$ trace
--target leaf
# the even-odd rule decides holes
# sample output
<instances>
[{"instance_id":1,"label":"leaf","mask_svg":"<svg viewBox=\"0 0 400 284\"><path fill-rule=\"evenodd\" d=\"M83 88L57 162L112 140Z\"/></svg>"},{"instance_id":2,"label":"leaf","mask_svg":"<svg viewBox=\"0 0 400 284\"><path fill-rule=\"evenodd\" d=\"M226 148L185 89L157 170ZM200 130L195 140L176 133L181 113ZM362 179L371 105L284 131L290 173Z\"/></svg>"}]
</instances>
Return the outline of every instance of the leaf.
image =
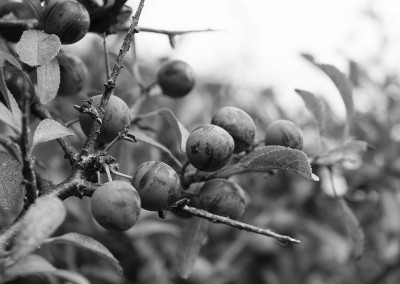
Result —
<instances>
[{"instance_id":1,"label":"leaf","mask_svg":"<svg viewBox=\"0 0 400 284\"><path fill-rule=\"evenodd\" d=\"M19 62L11 52L6 43L1 37L0 39L0 67L6 66L5 62L6 63L7 62L16 67L20 69L22 69L21 65Z\"/></svg>"},{"instance_id":2,"label":"leaf","mask_svg":"<svg viewBox=\"0 0 400 284\"><path fill-rule=\"evenodd\" d=\"M166 119L173 129L177 135L180 146L180 148L182 152L186 152L186 142L189 135L188 131L182 123L181 124L171 110L164 108L163 108L158 111L158 114L162 116Z\"/></svg>"},{"instance_id":3,"label":"leaf","mask_svg":"<svg viewBox=\"0 0 400 284\"><path fill-rule=\"evenodd\" d=\"M351 81L340 71L335 67L331 65L323 64L319 64L315 63L315 65L321 69L333 82L339 91L340 95L341 95L345 105L347 114L348 121L352 118L354 112L353 93L353 87Z\"/></svg>"},{"instance_id":4,"label":"leaf","mask_svg":"<svg viewBox=\"0 0 400 284\"><path fill-rule=\"evenodd\" d=\"M186 227L182 230L182 234L178 242L177 255L177 266L178 273L181 277L185 279L189 277L193 269L194 265L199 253L201 248L206 240L209 223L209 221L195 217L186 223Z\"/></svg>"},{"instance_id":5,"label":"leaf","mask_svg":"<svg viewBox=\"0 0 400 284\"><path fill-rule=\"evenodd\" d=\"M44 119L44 120L40 122L40 123L36 129L33 136L32 149L37 146L37 144L57 139L62 137L74 135L74 133L71 129L67 128L56 121L52 119Z\"/></svg>"},{"instance_id":6,"label":"leaf","mask_svg":"<svg viewBox=\"0 0 400 284\"><path fill-rule=\"evenodd\" d=\"M14 80L16 78L24 80L28 76L23 71L18 69L17 67L11 66L4 66L0 72L0 89L4 96L12 112L14 117L19 124L19 128L21 124L22 113L14 96L7 87L5 80L8 79ZM6 74L3 72L7 69L9 76L10 74L11 78L6 78ZM25 83L24 81L23 84Z\"/></svg>"},{"instance_id":7,"label":"leaf","mask_svg":"<svg viewBox=\"0 0 400 284\"><path fill-rule=\"evenodd\" d=\"M11 255L14 260L18 260L32 252L62 224L66 216L66 210L63 203L59 198L52 196L42 196L37 199L35 203L31 205L21 221L20 230L16 235L15 242L11 250Z\"/></svg>"},{"instance_id":8,"label":"leaf","mask_svg":"<svg viewBox=\"0 0 400 284\"><path fill-rule=\"evenodd\" d=\"M368 150L372 148L367 142L360 140L351 140L346 142L342 145L318 157L314 161L314 163L320 165L332 165L344 161L349 160L353 160L355 155L361 155Z\"/></svg>"},{"instance_id":9,"label":"leaf","mask_svg":"<svg viewBox=\"0 0 400 284\"><path fill-rule=\"evenodd\" d=\"M4 104L0 102L0 120L9 126L18 133L20 133L21 129L21 123L15 119L13 114Z\"/></svg>"},{"instance_id":10,"label":"leaf","mask_svg":"<svg viewBox=\"0 0 400 284\"><path fill-rule=\"evenodd\" d=\"M307 91L296 89L295 88L295 92L299 94L303 100L307 108L312 114L318 126L319 131L321 135L324 133L325 127L325 107L321 99L313 93Z\"/></svg>"},{"instance_id":11,"label":"leaf","mask_svg":"<svg viewBox=\"0 0 400 284\"><path fill-rule=\"evenodd\" d=\"M59 51L61 46L60 40L55 34L50 35L38 30L27 30L23 32L23 33L19 42L17 43L16 48L17 53L22 61L27 64L31 66L40 66L48 63L52 61Z\"/></svg>"},{"instance_id":12,"label":"leaf","mask_svg":"<svg viewBox=\"0 0 400 284\"><path fill-rule=\"evenodd\" d=\"M337 197L336 199L339 203L341 211L342 217L342 221L344 224L348 237L352 243L352 254L355 258L359 258L362 254L364 250L365 240L365 236L363 231L357 218L351 209L342 197Z\"/></svg>"},{"instance_id":13,"label":"leaf","mask_svg":"<svg viewBox=\"0 0 400 284\"><path fill-rule=\"evenodd\" d=\"M5 209L9 209L15 206L23 199L24 195L24 187L22 184L23 179L22 172L22 167L18 161L9 154L5 152L0 152L0 206Z\"/></svg>"},{"instance_id":14,"label":"leaf","mask_svg":"<svg viewBox=\"0 0 400 284\"><path fill-rule=\"evenodd\" d=\"M173 160L174 160L179 166L180 162L173 154L170 150L160 143L154 139L150 137L144 133L135 131L134 134L135 138L139 141L147 144L157 148L164 152Z\"/></svg>"},{"instance_id":15,"label":"leaf","mask_svg":"<svg viewBox=\"0 0 400 284\"><path fill-rule=\"evenodd\" d=\"M90 284L89 280L80 274L77 273L72 271L59 269L55 271L47 274L51 275L68 280L68 281L64 283L69 283L71 282L77 284Z\"/></svg>"},{"instance_id":16,"label":"leaf","mask_svg":"<svg viewBox=\"0 0 400 284\"><path fill-rule=\"evenodd\" d=\"M53 272L57 270L55 267L42 257L38 255L29 255L23 258L13 265L5 270L3 282L7 282L15 279L19 277L24 277L37 274L48 272Z\"/></svg>"},{"instance_id":17,"label":"leaf","mask_svg":"<svg viewBox=\"0 0 400 284\"><path fill-rule=\"evenodd\" d=\"M96 240L87 236L76 233L68 233L61 236L50 238L44 241L44 244L56 244L60 243L65 244L71 244L90 251L109 261L119 274L122 274L123 271L121 265L120 267L119 262L106 247Z\"/></svg>"},{"instance_id":18,"label":"leaf","mask_svg":"<svg viewBox=\"0 0 400 284\"><path fill-rule=\"evenodd\" d=\"M53 59L52 61L45 64L37 68L37 86L36 93L39 99L42 104L46 104L50 102L54 99L57 94L60 82L60 70L59 65L57 59Z\"/></svg>"},{"instance_id":19,"label":"leaf","mask_svg":"<svg viewBox=\"0 0 400 284\"><path fill-rule=\"evenodd\" d=\"M304 177L318 181L320 179L315 175L312 172L310 163L306 155L302 151L282 146L273 146L265 146L257 149L249 154L245 156L237 163L247 171L268 171L272 169L288 170L296 173Z\"/></svg>"}]
</instances>

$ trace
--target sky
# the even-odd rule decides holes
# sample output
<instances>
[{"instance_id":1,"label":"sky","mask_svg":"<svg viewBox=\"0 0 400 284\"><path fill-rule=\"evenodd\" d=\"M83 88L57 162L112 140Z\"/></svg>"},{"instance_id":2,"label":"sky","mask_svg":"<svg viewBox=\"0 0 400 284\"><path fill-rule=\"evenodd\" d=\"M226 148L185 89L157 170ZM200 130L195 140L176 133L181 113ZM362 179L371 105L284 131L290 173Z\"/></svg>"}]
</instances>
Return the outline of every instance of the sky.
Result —
<instances>
[{"instance_id":1,"label":"sky","mask_svg":"<svg viewBox=\"0 0 400 284\"><path fill-rule=\"evenodd\" d=\"M344 106L337 91L327 77L300 56L301 53L310 53L318 62L337 66L343 73L348 73L348 58L369 66L379 79L382 68L388 71L400 73L400 0L323 0L282 0L278 1L248 0L167 0L146 0L139 26L172 30L206 29L211 28L218 32L186 35L180 38L176 50L171 50L166 36L144 33L137 40L139 58L156 58L168 56L188 61L199 76L229 82L240 89L247 90L244 100L251 101L250 93L264 88L273 87L282 103L291 102L285 107L296 108L302 104L300 98L294 93L295 88L308 90L323 96L334 105L339 116L345 116ZM127 1L135 9L140 1L134 0ZM371 20L377 14L379 21Z\"/></svg>"}]
</instances>

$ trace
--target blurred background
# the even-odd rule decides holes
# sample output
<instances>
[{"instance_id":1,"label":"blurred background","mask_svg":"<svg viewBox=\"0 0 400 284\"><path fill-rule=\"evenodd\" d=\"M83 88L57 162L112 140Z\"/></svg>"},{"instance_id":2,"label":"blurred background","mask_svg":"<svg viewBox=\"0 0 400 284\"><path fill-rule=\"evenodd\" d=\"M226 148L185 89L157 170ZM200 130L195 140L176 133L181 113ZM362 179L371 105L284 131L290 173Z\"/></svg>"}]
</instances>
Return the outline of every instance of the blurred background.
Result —
<instances>
[{"instance_id":1,"label":"blurred background","mask_svg":"<svg viewBox=\"0 0 400 284\"><path fill-rule=\"evenodd\" d=\"M147 0L140 20L140 27L169 30L215 29L215 32L192 33L176 37L176 47L171 48L167 35L143 32L135 36L140 72L146 83L152 83L162 62L171 58L183 60L191 65L196 75L196 86L188 96L177 100L161 95L151 96L138 111L144 113L164 107L170 108L189 131L200 124L209 123L212 115L219 107L238 106L253 116L257 129L256 140L263 140L267 126L276 119L288 119L297 123L304 132L304 151L311 159L341 145L346 121L346 110L340 95L332 81L305 58L313 57L317 62L333 65L349 77L354 87L355 116L350 133L350 138L365 141L374 149L345 162L339 161L333 165L333 183L346 202L365 235L365 246L361 257L354 256L354 247L359 245L340 206L333 197L332 186L326 167L313 164L313 172L321 177L321 182L313 182L287 172L273 174L255 173L231 177L248 193L248 206L242 221L296 237L303 242L299 245L283 245L272 239L240 231L221 225L210 224L208 237L190 277L184 280L178 277L176 267L176 251L186 227L193 220L168 213L166 221L159 219L156 213L143 210L138 224L126 233L107 232L95 223L90 213L90 199L69 198L66 202L70 214L58 234L74 231L91 236L100 241L121 261L125 274L121 277L105 262L96 256L71 246L43 248L41 252L57 266L77 271L95 283L198 283L221 284L257 283L274 284L365 283L369 284L400 283L400 249L400 149L398 145L400 138L400 2L395 0L324 0L292 0L270 1L253 0L221 1ZM102 38L97 35L89 35L80 42L64 47L64 51L76 54L84 60L90 71L90 83L79 96L65 98L59 97L52 103L53 111L61 119L67 121L77 117L73 104L80 104L85 97L103 92L105 77ZM118 159L121 172L132 174L140 163L151 160L171 161L168 156L148 145L122 143L112 151ZM57 144L51 142L37 148L35 153L42 164L44 177L56 182L68 176L70 168ZM294 89L302 89L315 93L325 104L326 127L321 150L317 124ZM176 136L167 123L158 117L143 122L151 130L147 134L166 146L184 163L185 157L179 150ZM139 88L132 75L132 54L128 54L125 66L118 79L115 93L132 105L139 96ZM107 36L111 65L121 45L124 34ZM79 147L85 140L77 124L74 142ZM128 1L135 11L139 1Z\"/></svg>"}]
</instances>

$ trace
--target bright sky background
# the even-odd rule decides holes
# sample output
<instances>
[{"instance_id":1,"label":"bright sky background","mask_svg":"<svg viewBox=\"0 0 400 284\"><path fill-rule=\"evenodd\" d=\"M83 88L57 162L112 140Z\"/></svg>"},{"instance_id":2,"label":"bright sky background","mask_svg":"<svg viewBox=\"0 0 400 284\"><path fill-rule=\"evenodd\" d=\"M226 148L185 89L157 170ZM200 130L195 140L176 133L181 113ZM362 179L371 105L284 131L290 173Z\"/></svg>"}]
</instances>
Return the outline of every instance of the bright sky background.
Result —
<instances>
[{"instance_id":1,"label":"bright sky background","mask_svg":"<svg viewBox=\"0 0 400 284\"><path fill-rule=\"evenodd\" d=\"M313 55L318 62L334 65L344 72L348 71L347 58L372 66L377 66L376 77L383 66L386 70L400 72L400 0L281 0L277 1L255 0L147 0L140 21L140 26L176 30L199 29L209 28L221 29L221 32L186 35L179 40L177 50L171 50L166 36L143 33L138 38L138 52L141 59L168 56L182 59L190 63L197 75L230 82L239 88L247 91L244 99L251 101L251 92L267 87L273 87L282 101L291 103L286 106L295 108L303 104L293 90L296 88L308 90L324 96L336 106L339 115L344 117L344 107L336 90L327 78L298 55L303 52ZM369 15L362 12L368 10L378 14L380 22L372 21ZM127 0L135 10L139 1L135 0ZM387 48L382 52L383 39L387 40Z\"/></svg>"}]
</instances>

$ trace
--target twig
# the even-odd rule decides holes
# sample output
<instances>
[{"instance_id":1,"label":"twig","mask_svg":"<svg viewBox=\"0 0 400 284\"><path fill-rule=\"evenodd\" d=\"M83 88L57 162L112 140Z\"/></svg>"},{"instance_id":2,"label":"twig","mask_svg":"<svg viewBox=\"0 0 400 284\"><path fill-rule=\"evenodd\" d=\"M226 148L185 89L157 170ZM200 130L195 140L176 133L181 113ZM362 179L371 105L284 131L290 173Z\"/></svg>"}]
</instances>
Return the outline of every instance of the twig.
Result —
<instances>
[{"instance_id":1,"label":"twig","mask_svg":"<svg viewBox=\"0 0 400 284\"><path fill-rule=\"evenodd\" d=\"M109 169L111 173L116 175L127 179L131 181L133 178L133 176L127 175L120 172L119 172L111 167L109 167Z\"/></svg>"},{"instance_id":2,"label":"twig","mask_svg":"<svg viewBox=\"0 0 400 284\"><path fill-rule=\"evenodd\" d=\"M298 244L300 241L289 236L281 235L274 232L270 230L261 228L228 218L213 214L205 210L192 207L186 205L178 204L183 202L179 200L176 205L176 209L210 221L214 223L218 223L223 224L242 230L248 231L254 233L263 235L277 239L280 243L294 243Z\"/></svg>"},{"instance_id":3,"label":"twig","mask_svg":"<svg viewBox=\"0 0 400 284\"><path fill-rule=\"evenodd\" d=\"M39 25L39 23L37 19L3 19L1 20L0 21L0 31L4 31L8 32L15 31L20 31L37 28Z\"/></svg>"},{"instance_id":4,"label":"twig","mask_svg":"<svg viewBox=\"0 0 400 284\"><path fill-rule=\"evenodd\" d=\"M108 164L104 164L104 170L107 176L108 182L111 182L113 180L111 175L110 168Z\"/></svg>"},{"instance_id":5,"label":"twig","mask_svg":"<svg viewBox=\"0 0 400 284\"><path fill-rule=\"evenodd\" d=\"M105 63L106 75L106 79L107 81L109 74L110 76L110 68L108 52L106 38L106 34L104 31L103 36L103 45L104 49Z\"/></svg>"},{"instance_id":6,"label":"twig","mask_svg":"<svg viewBox=\"0 0 400 284\"><path fill-rule=\"evenodd\" d=\"M148 32L153 33L164 34L168 36L173 36L186 34L191 33L209 32L213 32L220 31L222 30L210 29L206 29L188 30L180 30L182 31L172 30L156 29L143 27L139 27L139 30L142 32Z\"/></svg>"},{"instance_id":7,"label":"twig","mask_svg":"<svg viewBox=\"0 0 400 284\"><path fill-rule=\"evenodd\" d=\"M144 4L145 0L141 0L134 16L132 23L126 36L124 39L123 44L120 50L115 64L106 84L105 85L105 89L101 101L99 109L99 116L101 120L103 119L106 111L109 99L113 91L117 79L120 71L123 67L124 58L126 54L130 47L134 34L138 32L137 26ZM91 130L85 143L80 154L81 157L84 157L94 152L94 148L96 140L100 132L101 126L99 122L95 120L92 125Z\"/></svg>"},{"instance_id":8,"label":"twig","mask_svg":"<svg viewBox=\"0 0 400 284\"><path fill-rule=\"evenodd\" d=\"M34 163L32 158L30 149L29 144L29 127L30 107L32 96L24 89L22 90L25 95L21 96L22 122L22 129L20 146L23 163L23 167L22 172L24 180L26 193L25 196L25 200L24 209L26 210L30 205L34 203L38 195L37 191L37 187L36 176L34 170Z\"/></svg>"}]
</instances>

